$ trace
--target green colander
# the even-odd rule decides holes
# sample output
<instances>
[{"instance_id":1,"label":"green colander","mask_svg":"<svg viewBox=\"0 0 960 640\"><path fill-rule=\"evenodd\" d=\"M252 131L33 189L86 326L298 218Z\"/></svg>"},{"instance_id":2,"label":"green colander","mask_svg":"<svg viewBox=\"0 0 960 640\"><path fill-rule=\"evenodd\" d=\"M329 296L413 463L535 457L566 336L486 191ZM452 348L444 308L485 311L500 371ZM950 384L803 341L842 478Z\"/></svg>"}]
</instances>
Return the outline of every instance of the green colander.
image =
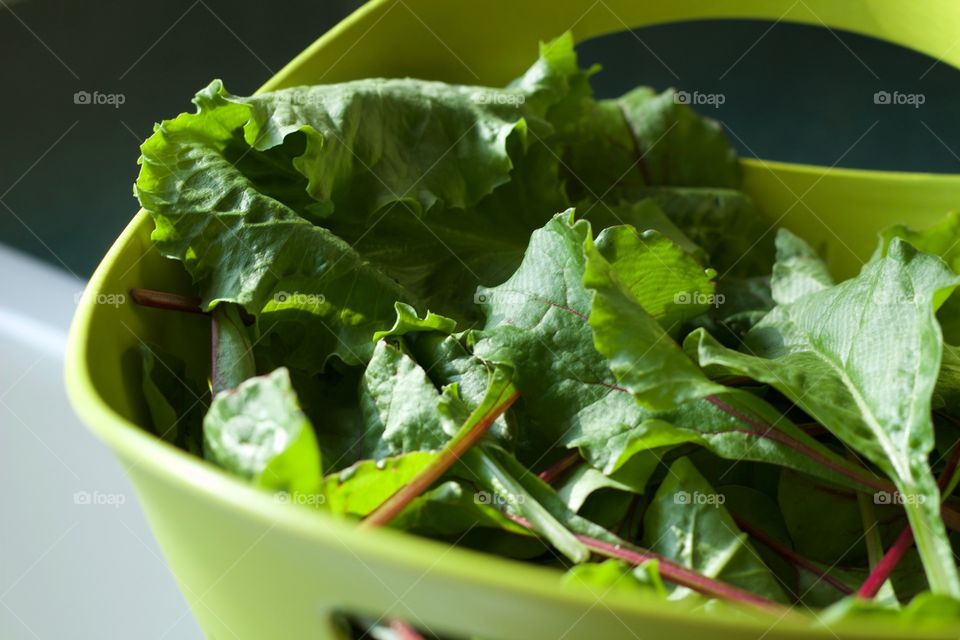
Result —
<instances>
[{"instance_id":1,"label":"green colander","mask_svg":"<svg viewBox=\"0 0 960 640\"><path fill-rule=\"evenodd\" d=\"M151 219L141 210L124 231L96 271L72 325L65 375L71 400L82 419L111 448L128 471L159 543L202 629L211 639L323 639L339 637L331 619L334 612L398 617L436 633L504 640L630 638L648 640L828 638L901 639L906 632L861 619L825 628L798 615L778 620L714 616L642 594L598 593L583 585L561 585L559 572L385 530L360 531L347 522L282 503L143 431L145 416L136 346L150 340L185 355L196 372L205 375L209 325L205 318L128 306L97 305L98 294L126 293L132 286L190 292L189 280L179 263L162 258L150 244ZM954 66L960 65L960 3L956 0L379 0L369 3L311 45L260 90L377 76L408 76L474 84L501 85L524 70L535 43L571 29L578 40L635 27L696 19L748 18L803 23L861 33L915 49ZM852 274L873 248L872 231L906 219L915 227L930 223L960 202L959 176L866 171L744 160L745 189L767 213L814 242L828 245L836 273ZM935 635L911 631L911 637L960 637L959 625Z\"/></svg>"}]
</instances>

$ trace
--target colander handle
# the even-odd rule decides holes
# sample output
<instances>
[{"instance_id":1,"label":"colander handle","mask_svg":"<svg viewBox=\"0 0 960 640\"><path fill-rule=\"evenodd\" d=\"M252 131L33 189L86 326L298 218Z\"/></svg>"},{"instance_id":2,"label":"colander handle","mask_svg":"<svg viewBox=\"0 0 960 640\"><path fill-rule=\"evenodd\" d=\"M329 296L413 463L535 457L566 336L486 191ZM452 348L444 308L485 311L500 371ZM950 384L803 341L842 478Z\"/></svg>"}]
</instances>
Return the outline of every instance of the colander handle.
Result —
<instances>
[{"instance_id":1,"label":"colander handle","mask_svg":"<svg viewBox=\"0 0 960 640\"><path fill-rule=\"evenodd\" d=\"M308 83L333 82L368 76L373 68L380 75L424 77L464 83L503 83L521 73L531 61L530 42L550 39L570 30L577 41L623 30L673 22L715 19L751 19L800 23L863 34L916 50L960 69L960 3L955 0L928 0L922 3L899 0L551 0L545 3L523 0L372 0L315 42L262 87L261 91ZM368 37L378 43L376 47L356 46Z\"/></svg>"}]
</instances>

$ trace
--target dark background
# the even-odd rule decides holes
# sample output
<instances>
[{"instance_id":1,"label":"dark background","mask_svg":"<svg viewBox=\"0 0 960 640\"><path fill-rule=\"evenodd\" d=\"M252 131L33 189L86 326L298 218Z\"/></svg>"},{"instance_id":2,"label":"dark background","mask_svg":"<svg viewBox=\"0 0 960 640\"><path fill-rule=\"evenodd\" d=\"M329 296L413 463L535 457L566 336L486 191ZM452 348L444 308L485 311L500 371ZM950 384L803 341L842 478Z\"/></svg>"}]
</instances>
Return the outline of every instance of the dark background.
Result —
<instances>
[{"instance_id":1,"label":"dark background","mask_svg":"<svg viewBox=\"0 0 960 640\"><path fill-rule=\"evenodd\" d=\"M268 3L245 0L171 0L160 2L49 0L0 0L0 97L0 240L86 278L137 208L131 193L139 142L150 133L153 122L193 108L188 99L214 77L221 77L233 93L250 93L291 58L361 3L349 0L288 0ZM601 62L605 69L594 81L600 95L615 95L639 83L705 93L722 93L726 102L719 108L699 107L700 111L722 120L742 155L827 165L960 173L960 124L955 106L960 104L960 74L924 56L860 36L782 23L738 21L691 23L650 28L584 43L580 48L584 63ZM880 90L925 94L923 107L874 105L873 94ZM74 92L122 93L126 101L120 107L74 104Z\"/></svg>"}]
</instances>

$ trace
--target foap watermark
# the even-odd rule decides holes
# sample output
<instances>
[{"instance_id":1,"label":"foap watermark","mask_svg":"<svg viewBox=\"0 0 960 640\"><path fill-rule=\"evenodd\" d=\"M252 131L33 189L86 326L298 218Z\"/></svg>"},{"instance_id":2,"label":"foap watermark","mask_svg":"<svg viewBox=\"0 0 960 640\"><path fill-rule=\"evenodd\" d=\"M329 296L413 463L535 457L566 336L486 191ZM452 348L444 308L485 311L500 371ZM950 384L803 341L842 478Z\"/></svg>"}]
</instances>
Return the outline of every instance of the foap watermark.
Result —
<instances>
[{"instance_id":1,"label":"foap watermark","mask_svg":"<svg viewBox=\"0 0 960 640\"><path fill-rule=\"evenodd\" d=\"M118 108L125 103L126 99L125 94L121 93L103 93L96 90L92 92L81 90L73 93L73 102L77 105L106 105Z\"/></svg>"},{"instance_id":2,"label":"foap watermark","mask_svg":"<svg viewBox=\"0 0 960 640\"><path fill-rule=\"evenodd\" d=\"M111 493L96 491L78 491L73 494L73 504L83 506L108 506L118 508L126 503L127 498L125 494L121 493Z\"/></svg>"},{"instance_id":3,"label":"foap watermark","mask_svg":"<svg viewBox=\"0 0 960 640\"><path fill-rule=\"evenodd\" d=\"M874 104L879 105L906 106L910 106L914 108L920 108L926 101L926 96L922 93L905 93L898 91L889 92L889 91L882 90L874 93L873 98Z\"/></svg>"},{"instance_id":4,"label":"foap watermark","mask_svg":"<svg viewBox=\"0 0 960 640\"><path fill-rule=\"evenodd\" d=\"M903 494L898 491L893 492L881 491L874 493L873 500L875 505L917 505L925 503L926 499L926 495L916 494Z\"/></svg>"},{"instance_id":5,"label":"foap watermark","mask_svg":"<svg viewBox=\"0 0 960 640\"><path fill-rule=\"evenodd\" d=\"M726 499L724 494L716 493L705 493L698 491L689 492L687 491L679 491L674 493L673 500L675 504L682 505L704 505L718 507L724 504Z\"/></svg>"},{"instance_id":6,"label":"foap watermark","mask_svg":"<svg viewBox=\"0 0 960 640\"><path fill-rule=\"evenodd\" d=\"M725 94L719 93L706 93L698 91L689 92L685 91L677 91L674 95L674 102L678 104L694 106L709 106L714 108L718 108L726 102Z\"/></svg>"},{"instance_id":7,"label":"foap watermark","mask_svg":"<svg viewBox=\"0 0 960 640\"><path fill-rule=\"evenodd\" d=\"M722 294L711 293L709 294L698 291L680 291L675 294L674 299L674 304L679 305L687 305L710 306L718 308L725 303L725 296Z\"/></svg>"},{"instance_id":8,"label":"foap watermark","mask_svg":"<svg viewBox=\"0 0 960 640\"><path fill-rule=\"evenodd\" d=\"M471 99L474 103L484 105L498 105L519 106L525 103L526 98L523 94L505 91L482 90L484 91L476 91L471 94Z\"/></svg>"},{"instance_id":9,"label":"foap watermark","mask_svg":"<svg viewBox=\"0 0 960 640\"><path fill-rule=\"evenodd\" d=\"M297 492L292 493L284 492L279 492L273 495L274 502L285 504L293 504L311 507L318 507L325 504L326 499L323 494L316 494Z\"/></svg>"},{"instance_id":10,"label":"foap watermark","mask_svg":"<svg viewBox=\"0 0 960 640\"><path fill-rule=\"evenodd\" d=\"M275 303L279 305L314 306L319 306L325 304L326 300L324 294L279 291L275 293L273 297Z\"/></svg>"},{"instance_id":11,"label":"foap watermark","mask_svg":"<svg viewBox=\"0 0 960 640\"><path fill-rule=\"evenodd\" d=\"M74 294L74 301L77 305L89 303L90 304L112 306L116 308L127 303L127 295L123 293L99 292L94 292L84 289Z\"/></svg>"},{"instance_id":12,"label":"foap watermark","mask_svg":"<svg viewBox=\"0 0 960 640\"><path fill-rule=\"evenodd\" d=\"M484 491L479 491L474 494L474 500L475 504L502 507L520 504L524 504L524 496L520 495L492 493Z\"/></svg>"}]
</instances>

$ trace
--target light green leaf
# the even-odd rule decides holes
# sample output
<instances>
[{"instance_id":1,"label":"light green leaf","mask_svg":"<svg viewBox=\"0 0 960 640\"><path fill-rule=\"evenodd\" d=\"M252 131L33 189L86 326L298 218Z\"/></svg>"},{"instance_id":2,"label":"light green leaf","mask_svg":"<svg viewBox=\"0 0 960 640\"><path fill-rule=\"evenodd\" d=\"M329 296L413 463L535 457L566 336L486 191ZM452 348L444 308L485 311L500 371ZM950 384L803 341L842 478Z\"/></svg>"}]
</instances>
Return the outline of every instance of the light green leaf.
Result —
<instances>
[{"instance_id":1,"label":"light green leaf","mask_svg":"<svg viewBox=\"0 0 960 640\"><path fill-rule=\"evenodd\" d=\"M881 240L877 255L886 255L893 238L900 238L922 251L936 255L942 258L956 274L960 274L960 212L950 212L938 223L924 230L914 230L904 225L897 225L885 230L881 234ZM937 315L946 342L952 344L960 344L960 293L953 293L940 308Z\"/></svg>"},{"instance_id":2,"label":"light green leaf","mask_svg":"<svg viewBox=\"0 0 960 640\"><path fill-rule=\"evenodd\" d=\"M602 489L612 489L631 492L635 491L634 486L623 483L586 464L581 464L571 471L563 480L557 488L557 493L572 511L579 511L590 495L595 492ZM655 467L652 465L647 468L647 478L654 471Z\"/></svg>"},{"instance_id":3,"label":"light green leaf","mask_svg":"<svg viewBox=\"0 0 960 640\"><path fill-rule=\"evenodd\" d=\"M401 455L375 460L362 460L336 473L330 474L323 479L322 491L325 498L325 508L335 515L350 515L358 517L366 516L424 469L436 456L435 452L415 451Z\"/></svg>"},{"instance_id":4,"label":"light green leaf","mask_svg":"<svg viewBox=\"0 0 960 640\"><path fill-rule=\"evenodd\" d=\"M659 574L657 560L650 560L634 568L623 561L610 559L602 562L577 565L571 568L564 574L563 583L569 585L584 585L600 597L612 589L623 589L629 592L647 592L651 591L666 598L667 591Z\"/></svg>"},{"instance_id":5,"label":"light green leaf","mask_svg":"<svg viewBox=\"0 0 960 640\"><path fill-rule=\"evenodd\" d=\"M660 233L696 259L698 263L704 264L708 261L706 252L692 241L663 211L652 198L637 200L623 200L613 204L603 200L584 200L576 205L578 216L590 222L592 227L596 231L619 225L631 225L640 232L652 230Z\"/></svg>"},{"instance_id":6,"label":"light green leaf","mask_svg":"<svg viewBox=\"0 0 960 640\"><path fill-rule=\"evenodd\" d=\"M198 112L161 123L142 147L141 172L137 182L137 195L157 223L152 238L162 254L182 260L199 285L205 305L233 301L255 315L272 305L261 318L262 328L288 365L304 369L322 369L331 354L353 364L367 359L372 351L371 332L385 327L395 300L410 300L410 295L389 278L372 268L341 239L307 221L272 191L289 181L290 173L263 171L263 165L283 167L293 153L274 135L255 139L256 149L241 134L249 122L251 132L264 126L253 106L226 93L218 81L197 95Z\"/></svg>"},{"instance_id":7,"label":"light green leaf","mask_svg":"<svg viewBox=\"0 0 960 640\"><path fill-rule=\"evenodd\" d=\"M422 320L417 314L416 309L404 303L398 301L395 305L396 319L393 326L389 330L377 332L373 336L373 340L378 342L382 339L401 336L414 332L435 331L445 334L451 334L456 329L456 322L451 319L428 311Z\"/></svg>"},{"instance_id":8,"label":"light green leaf","mask_svg":"<svg viewBox=\"0 0 960 640\"><path fill-rule=\"evenodd\" d=\"M319 488L321 477L321 460L312 425L300 408L286 368L279 368L269 375L251 378L234 389L220 393L214 399L203 423L205 457L223 468L260 486L270 489L287 491L293 494L314 494Z\"/></svg>"},{"instance_id":9,"label":"light green leaf","mask_svg":"<svg viewBox=\"0 0 960 640\"><path fill-rule=\"evenodd\" d=\"M605 229L597 237L595 247L587 243L587 276L591 274L591 262L598 261L597 272L602 270L597 254L609 263L611 272L632 295L645 311L669 331L676 324L694 317L712 305L715 286L713 279L717 274L711 269L705 269L670 239L655 231L642 231L626 224Z\"/></svg>"},{"instance_id":10,"label":"light green leaf","mask_svg":"<svg viewBox=\"0 0 960 640\"><path fill-rule=\"evenodd\" d=\"M641 405L654 410L672 409L686 401L721 392L725 389L709 381L666 332L684 318L697 314L700 297L707 299L713 293L712 272L706 272L678 247L659 234L647 232L641 238L631 226L610 227L599 236L596 247L588 236L585 240L586 261L583 284L594 293L589 319L595 349L605 357L619 384L627 388Z\"/></svg>"},{"instance_id":11,"label":"light green leaf","mask_svg":"<svg viewBox=\"0 0 960 640\"><path fill-rule=\"evenodd\" d=\"M456 417L440 411L441 394L427 376L426 372L409 356L385 341L379 341L360 384L360 404L364 422L364 443L362 456L378 459L413 451L440 449L456 431L462 418L469 412L464 406ZM459 399L448 395L447 400L461 403Z\"/></svg>"},{"instance_id":12,"label":"light green leaf","mask_svg":"<svg viewBox=\"0 0 960 640\"><path fill-rule=\"evenodd\" d=\"M773 298L779 304L788 304L804 296L833 286L834 282L828 271L825 263L806 242L786 229L779 229L776 238L777 257L773 269L771 284Z\"/></svg>"}]
</instances>

